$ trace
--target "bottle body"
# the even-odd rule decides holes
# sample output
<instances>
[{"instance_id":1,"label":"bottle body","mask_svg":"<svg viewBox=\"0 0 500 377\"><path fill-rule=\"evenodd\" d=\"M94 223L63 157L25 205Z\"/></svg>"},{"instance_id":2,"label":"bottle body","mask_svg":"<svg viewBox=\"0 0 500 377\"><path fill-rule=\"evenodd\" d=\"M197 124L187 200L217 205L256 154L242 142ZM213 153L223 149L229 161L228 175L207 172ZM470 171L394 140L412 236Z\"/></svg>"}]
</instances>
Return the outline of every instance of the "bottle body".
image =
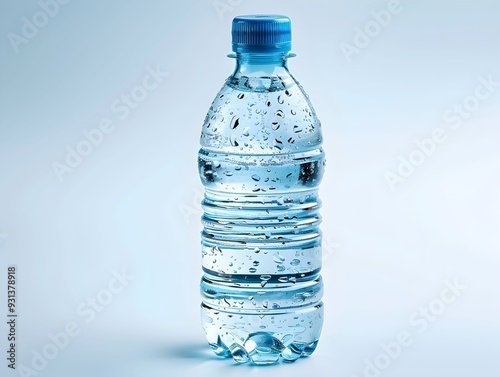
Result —
<instances>
[{"instance_id":1,"label":"bottle body","mask_svg":"<svg viewBox=\"0 0 500 377\"><path fill-rule=\"evenodd\" d=\"M210 345L216 354L233 358L240 363L248 361L258 364L267 364L279 361L293 361L314 351L320 335L323 319L321 268L321 241L318 186L322 178L325 164L320 123L307 96L286 68L286 53L272 58L258 57L251 62L239 55L236 69L215 98L204 122L199 153L199 173L205 189L202 242L202 263L204 274L201 282L202 306L202 323Z\"/></svg>"}]
</instances>

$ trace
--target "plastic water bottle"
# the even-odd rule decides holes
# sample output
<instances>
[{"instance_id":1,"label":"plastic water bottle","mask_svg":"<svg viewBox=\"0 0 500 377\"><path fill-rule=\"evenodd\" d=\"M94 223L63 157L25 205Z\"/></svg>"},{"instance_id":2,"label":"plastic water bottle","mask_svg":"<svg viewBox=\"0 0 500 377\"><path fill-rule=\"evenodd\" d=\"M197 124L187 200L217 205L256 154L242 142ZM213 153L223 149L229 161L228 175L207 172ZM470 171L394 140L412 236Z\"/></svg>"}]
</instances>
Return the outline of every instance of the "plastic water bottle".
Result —
<instances>
[{"instance_id":1,"label":"plastic water bottle","mask_svg":"<svg viewBox=\"0 0 500 377\"><path fill-rule=\"evenodd\" d=\"M202 306L202 323L210 345L216 354L242 363L269 364L281 361L290 362L311 354L317 346L323 321L321 266L321 241L318 187L323 175L325 164L320 123L306 94L287 68L291 45L291 23L289 17L274 15L237 16L232 23L232 57L236 59L236 67L212 103L203 125L199 155L199 173L205 188L202 242L202 262L204 274L201 282Z\"/></svg>"}]
</instances>

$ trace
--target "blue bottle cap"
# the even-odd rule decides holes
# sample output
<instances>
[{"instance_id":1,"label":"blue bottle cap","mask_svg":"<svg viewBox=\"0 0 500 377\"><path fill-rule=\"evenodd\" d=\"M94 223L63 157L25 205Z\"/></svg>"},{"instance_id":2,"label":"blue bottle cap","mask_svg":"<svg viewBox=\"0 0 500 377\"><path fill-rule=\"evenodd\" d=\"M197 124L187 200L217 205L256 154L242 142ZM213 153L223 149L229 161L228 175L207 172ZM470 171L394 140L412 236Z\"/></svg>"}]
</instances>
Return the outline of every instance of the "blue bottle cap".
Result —
<instances>
[{"instance_id":1,"label":"blue bottle cap","mask_svg":"<svg viewBox=\"0 0 500 377\"><path fill-rule=\"evenodd\" d=\"M252 52L258 53L281 52L287 52L291 50L291 21L288 17L280 15L249 15L245 16L239 16L234 18L232 24L232 50L239 53Z\"/></svg>"}]
</instances>

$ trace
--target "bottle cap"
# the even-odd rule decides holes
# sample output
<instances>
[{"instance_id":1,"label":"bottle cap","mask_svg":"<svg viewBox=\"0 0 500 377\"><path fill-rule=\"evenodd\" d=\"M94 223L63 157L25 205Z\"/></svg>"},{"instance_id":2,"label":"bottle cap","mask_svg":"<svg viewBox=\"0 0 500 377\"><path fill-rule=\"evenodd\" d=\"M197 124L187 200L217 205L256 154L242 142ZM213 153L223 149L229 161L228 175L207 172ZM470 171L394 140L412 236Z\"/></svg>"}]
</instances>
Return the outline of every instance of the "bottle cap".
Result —
<instances>
[{"instance_id":1,"label":"bottle cap","mask_svg":"<svg viewBox=\"0 0 500 377\"><path fill-rule=\"evenodd\" d=\"M291 50L291 21L288 17L280 15L249 15L245 16L239 16L234 18L232 24L232 50L235 52L253 52L258 53L281 52L287 52Z\"/></svg>"}]
</instances>

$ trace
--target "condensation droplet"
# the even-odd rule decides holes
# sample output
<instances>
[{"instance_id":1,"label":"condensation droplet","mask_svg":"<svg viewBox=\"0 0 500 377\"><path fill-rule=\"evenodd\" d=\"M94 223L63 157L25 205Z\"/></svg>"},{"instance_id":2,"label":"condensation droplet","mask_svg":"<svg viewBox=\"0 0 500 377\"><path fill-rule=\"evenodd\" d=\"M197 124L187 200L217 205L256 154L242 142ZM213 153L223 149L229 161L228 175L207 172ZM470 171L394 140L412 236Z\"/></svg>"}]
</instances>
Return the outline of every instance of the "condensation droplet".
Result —
<instances>
[{"instance_id":1,"label":"condensation droplet","mask_svg":"<svg viewBox=\"0 0 500 377\"><path fill-rule=\"evenodd\" d=\"M238 144L236 137L233 135L231 136L230 137L230 141L231 145L237 147L235 146L239 146L239 142Z\"/></svg>"},{"instance_id":2,"label":"condensation droplet","mask_svg":"<svg viewBox=\"0 0 500 377\"><path fill-rule=\"evenodd\" d=\"M290 263L290 265L295 266L299 265L300 264L300 260L298 259L293 259Z\"/></svg>"},{"instance_id":3,"label":"condensation droplet","mask_svg":"<svg viewBox=\"0 0 500 377\"><path fill-rule=\"evenodd\" d=\"M243 99L244 97L244 93L239 93L241 94L238 94L237 98L239 99Z\"/></svg>"},{"instance_id":4,"label":"condensation droplet","mask_svg":"<svg viewBox=\"0 0 500 377\"><path fill-rule=\"evenodd\" d=\"M243 135L245 136L249 136L249 133L250 129L251 128L247 127L243 130Z\"/></svg>"},{"instance_id":5,"label":"condensation droplet","mask_svg":"<svg viewBox=\"0 0 500 377\"><path fill-rule=\"evenodd\" d=\"M281 110L277 110L279 111L276 111L275 115L279 117L284 118L285 116L284 112Z\"/></svg>"},{"instance_id":6,"label":"condensation droplet","mask_svg":"<svg viewBox=\"0 0 500 377\"><path fill-rule=\"evenodd\" d=\"M284 149L283 148L283 142L281 140L277 139L275 139L274 147L280 150Z\"/></svg>"},{"instance_id":7,"label":"condensation droplet","mask_svg":"<svg viewBox=\"0 0 500 377\"><path fill-rule=\"evenodd\" d=\"M275 253L273 256L273 258L274 262L280 264L284 263L285 259L285 258L278 253Z\"/></svg>"},{"instance_id":8,"label":"condensation droplet","mask_svg":"<svg viewBox=\"0 0 500 377\"><path fill-rule=\"evenodd\" d=\"M261 177L256 174L255 174L251 177L254 181L258 181L256 182L260 181Z\"/></svg>"},{"instance_id":9,"label":"condensation droplet","mask_svg":"<svg viewBox=\"0 0 500 377\"><path fill-rule=\"evenodd\" d=\"M231 129L234 129L238 127L239 123L239 119L238 117L234 116L231 121L230 126Z\"/></svg>"}]
</instances>

